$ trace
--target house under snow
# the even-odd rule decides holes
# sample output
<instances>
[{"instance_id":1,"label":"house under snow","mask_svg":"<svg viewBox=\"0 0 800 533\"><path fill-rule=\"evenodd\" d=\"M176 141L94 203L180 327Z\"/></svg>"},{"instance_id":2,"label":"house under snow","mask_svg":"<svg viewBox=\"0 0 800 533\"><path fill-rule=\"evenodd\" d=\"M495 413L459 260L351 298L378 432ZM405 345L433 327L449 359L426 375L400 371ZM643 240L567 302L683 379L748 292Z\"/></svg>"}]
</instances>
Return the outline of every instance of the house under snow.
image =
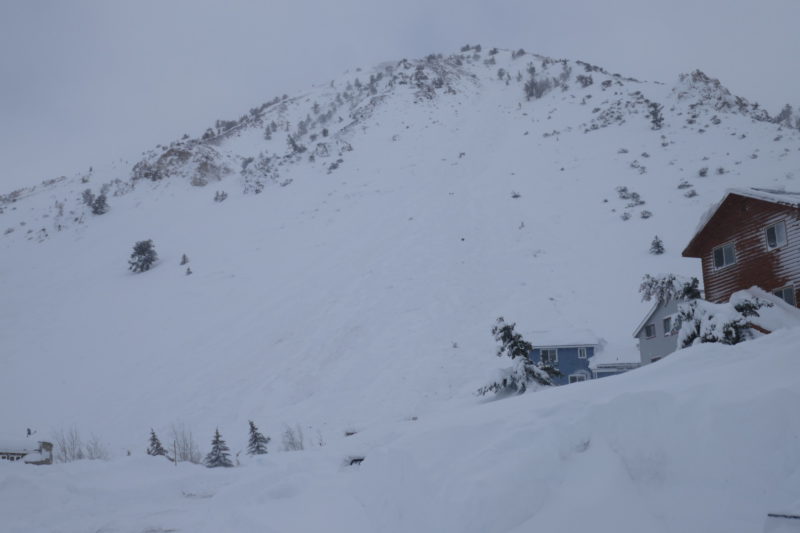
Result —
<instances>
[{"instance_id":1,"label":"house under snow","mask_svg":"<svg viewBox=\"0 0 800 533\"><path fill-rule=\"evenodd\" d=\"M0 460L13 461L22 461L27 464L41 465L44 464L52 464L53 456L52 454L53 446L50 442L27 439L14 439L0 438Z\"/></svg>"}]
</instances>

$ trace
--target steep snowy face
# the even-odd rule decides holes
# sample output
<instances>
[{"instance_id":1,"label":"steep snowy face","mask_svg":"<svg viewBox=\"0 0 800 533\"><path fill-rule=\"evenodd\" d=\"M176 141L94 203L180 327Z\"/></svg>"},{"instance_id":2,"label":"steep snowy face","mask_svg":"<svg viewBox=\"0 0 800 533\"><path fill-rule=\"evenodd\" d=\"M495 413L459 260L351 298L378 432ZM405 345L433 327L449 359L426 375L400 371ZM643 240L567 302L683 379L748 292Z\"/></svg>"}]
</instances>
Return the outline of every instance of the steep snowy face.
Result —
<instances>
[{"instance_id":1,"label":"steep snowy face","mask_svg":"<svg viewBox=\"0 0 800 533\"><path fill-rule=\"evenodd\" d=\"M489 329L499 315L518 323L522 331L592 329L615 353L635 352L630 332L648 308L636 292L643 273L699 274L699 264L679 256L703 210L731 186L794 187L800 167L799 132L729 93L720 83L696 72L681 78L675 87L627 78L581 62L555 60L519 51L470 48L458 54L395 62L353 72L295 97L277 97L234 120L221 120L199 137L185 137L145 153L140 160L93 167L88 173L0 195L0 289L6 301L0 310L0 340L10 372L0 373L0 402L27 399L8 419L11 426L51 429L76 424L124 445L178 420L205 433L256 418L270 424L303 422L333 433L377 419L413 417L446 401L474 401L472 395L504 363L496 358ZM151 238L160 259L151 270L136 275L127 271L132 245ZM88 198L106 195L109 211L95 215ZM656 257L647 251L657 234L667 251Z\"/></svg>"}]
</instances>

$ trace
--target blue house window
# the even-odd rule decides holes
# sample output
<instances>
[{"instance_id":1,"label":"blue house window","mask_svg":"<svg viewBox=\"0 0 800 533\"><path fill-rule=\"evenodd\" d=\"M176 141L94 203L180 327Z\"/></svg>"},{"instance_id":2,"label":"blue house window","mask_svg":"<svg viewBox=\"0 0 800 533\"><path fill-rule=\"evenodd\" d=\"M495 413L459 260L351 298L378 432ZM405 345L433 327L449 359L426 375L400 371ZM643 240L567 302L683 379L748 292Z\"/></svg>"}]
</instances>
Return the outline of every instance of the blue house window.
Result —
<instances>
[{"instance_id":1,"label":"blue house window","mask_svg":"<svg viewBox=\"0 0 800 533\"><path fill-rule=\"evenodd\" d=\"M585 347L579 347L578 350L578 358L581 359L586 359L587 357L587 348Z\"/></svg>"},{"instance_id":2,"label":"blue house window","mask_svg":"<svg viewBox=\"0 0 800 533\"><path fill-rule=\"evenodd\" d=\"M569 382L570 384L578 382L586 381L586 376L582 374L575 374L569 376Z\"/></svg>"},{"instance_id":3,"label":"blue house window","mask_svg":"<svg viewBox=\"0 0 800 533\"><path fill-rule=\"evenodd\" d=\"M541 362L545 364L554 364L558 363L557 349L541 349Z\"/></svg>"}]
</instances>

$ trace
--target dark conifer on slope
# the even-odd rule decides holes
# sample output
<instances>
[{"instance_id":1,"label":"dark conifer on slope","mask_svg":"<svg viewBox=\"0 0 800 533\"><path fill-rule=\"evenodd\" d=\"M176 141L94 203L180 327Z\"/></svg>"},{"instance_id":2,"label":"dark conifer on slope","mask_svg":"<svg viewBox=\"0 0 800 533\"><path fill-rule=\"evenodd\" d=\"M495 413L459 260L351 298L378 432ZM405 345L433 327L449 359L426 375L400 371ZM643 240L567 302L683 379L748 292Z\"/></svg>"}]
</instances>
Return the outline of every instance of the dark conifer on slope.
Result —
<instances>
[{"instance_id":1,"label":"dark conifer on slope","mask_svg":"<svg viewBox=\"0 0 800 533\"><path fill-rule=\"evenodd\" d=\"M167 456L167 452L156 435L153 429L151 429L150 445L146 451L147 454L153 456Z\"/></svg>"},{"instance_id":2,"label":"dark conifer on slope","mask_svg":"<svg viewBox=\"0 0 800 533\"><path fill-rule=\"evenodd\" d=\"M158 257L153 244L153 240L146 240L144 241L139 241L135 244L129 260L129 269L134 272L143 272L149 270Z\"/></svg>"},{"instance_id":3,"label":"dark conifer on slope","mask_svg":"<svg viewBox=\"0 0 800 533\"><path fill-rule=\"evenodd\" d=\"M221 467L231 467L233 466L228 453L230 450L221 436L218 429L216 429L214 437L212 440L212 448L208 455L204 458L204 463L208 468Z\"/></svg>"},{"instance_id":4,"label":"dark conifer on slope","mask_svg":"<svg viewBox=\"0 0 800 533\"><path fill-rule=\"evenodd\" d=\"M265 436L259 432L253 421L249 421L249 439L247 453L253 455L268 454L266 446L270 440L270 438Z\"/></svg>"}]
</instances>

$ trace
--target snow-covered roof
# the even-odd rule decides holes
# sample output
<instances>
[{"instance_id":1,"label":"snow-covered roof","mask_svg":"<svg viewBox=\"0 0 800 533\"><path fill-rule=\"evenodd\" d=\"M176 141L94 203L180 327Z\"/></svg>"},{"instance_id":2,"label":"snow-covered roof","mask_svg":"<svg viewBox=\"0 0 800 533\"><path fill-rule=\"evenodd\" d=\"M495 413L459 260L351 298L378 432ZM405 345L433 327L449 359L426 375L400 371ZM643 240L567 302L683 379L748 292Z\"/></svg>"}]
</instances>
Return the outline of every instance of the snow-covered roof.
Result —
<instances>
[{"instance_id":1,"label":"snow-covered roof","mask_svg":"<svg viewBox=\"0 0 800 533\"><path fill-rule=\"evenodd\" d=\"M602 344L604 341L590 330L586 329L552 329L554 330L536 331L531 331L526 336L535 347L555 347L578 346L597 346Z\"/></svg>"},{"instance_id":2,"label":"snow-covered roof","mask_svg":"<svg viewBox=\"0 0 800 533\"><path fill-rule=\"evenodd\" d=\"M0 452L8 452L23 453L36 451L39 447L39 442L35 440L15 438L8 438L0 437Z\"/></svg>"},{"instance_id":3,"label":"snow-covered roof","mask_svg":"<svg viewBox=\"0 0 800 533\"><path fill-rule=\"evenodd\" d=\"M595 353L595 355L589 359L589 367L592 369L596 369L600 366L613 365L620 365L641 364L641 357L637 350L603 350Z\"/></svg>"},{"instance_id":4,"label":"snow-covered roof","mask_svg":"<svg viewBox=\"0 0 800 533\"><path fill-rule=\"evenodd\" d=\"M657 300L634 331L633 337L637 337L642 329L647 323L658 308L661 303Z\"/></svg>"},{"instance_id":5,"label":"snow-covered roof","mask_svg":"<svg viewBox=\"0 0 800 533\"><path fill-rule=\"evenodd\" d=\"M746 197L783 205L800 208L800 192L795 192L779 189L757 188L731 188L726 190L722 198L717 202L710 206L702 216L700 220L690 243L686 248L688 250L694 240L703 230L727 199L731 195Z\"/></svg>"}]
</instances>

